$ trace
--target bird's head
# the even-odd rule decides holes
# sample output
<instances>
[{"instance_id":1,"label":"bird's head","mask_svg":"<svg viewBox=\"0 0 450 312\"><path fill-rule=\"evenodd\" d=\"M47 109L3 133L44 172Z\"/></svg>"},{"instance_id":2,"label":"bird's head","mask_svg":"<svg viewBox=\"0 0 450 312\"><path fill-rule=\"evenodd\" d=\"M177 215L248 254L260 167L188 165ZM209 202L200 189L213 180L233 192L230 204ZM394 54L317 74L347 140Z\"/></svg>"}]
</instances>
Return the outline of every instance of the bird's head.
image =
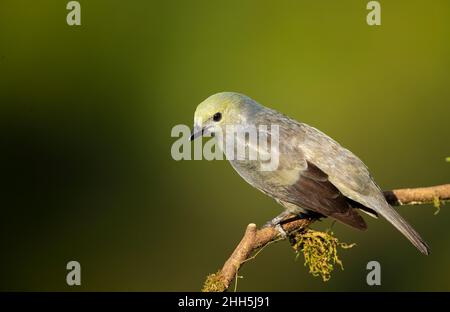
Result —
<instances>
[{"instance_id":1,"label":"bird's head","mask_svg":"<svg viewBox=\"0 0 450 312\"><path fill-rule=\"evenodd\" d=\"M230 92L221 92L211 96L197 106L194 116L194 128L190 139L193 140L204 135L208 135L213 134L219 131L224 131L226 126L233 125L242 125L247 123L250 115L260 108L260 105L247 96L238 93Z\"/></svg>"}]
</instances>

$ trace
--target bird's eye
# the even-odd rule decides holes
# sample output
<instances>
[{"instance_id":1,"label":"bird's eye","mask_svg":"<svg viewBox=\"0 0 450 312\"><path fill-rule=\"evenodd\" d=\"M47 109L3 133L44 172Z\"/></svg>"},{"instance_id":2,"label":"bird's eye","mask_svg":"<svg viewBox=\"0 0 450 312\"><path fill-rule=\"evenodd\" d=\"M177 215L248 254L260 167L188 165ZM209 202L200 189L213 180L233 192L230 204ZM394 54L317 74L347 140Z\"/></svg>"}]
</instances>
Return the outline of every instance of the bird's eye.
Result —
<instances>
[{"instance_id":1,"label":"bird's eye","mask_svg":"<svg viewBox=\"0 0 450 312\"><path fill-rule=\"evenodd\" d=\"M221 120L222 116L223 115L219 112L218 112L214 114L213 119L216 123L217 122Z\"/></svg>"}]
</instances>

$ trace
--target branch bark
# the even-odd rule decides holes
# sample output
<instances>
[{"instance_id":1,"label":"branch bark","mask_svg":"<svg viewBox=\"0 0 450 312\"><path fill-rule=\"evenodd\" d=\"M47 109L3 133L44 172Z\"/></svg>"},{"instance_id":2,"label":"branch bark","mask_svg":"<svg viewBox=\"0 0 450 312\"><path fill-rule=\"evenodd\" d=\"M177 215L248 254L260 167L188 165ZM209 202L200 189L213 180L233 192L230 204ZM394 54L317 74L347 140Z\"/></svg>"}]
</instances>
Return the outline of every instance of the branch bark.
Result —
<instances>
[{"instance_id":1,"label":"branch bark","mask_svg":"<svg viewBox=\"0 0 450 312\"><path fill-rule=\"evenodd\" d=\"M243 237L240 242L231 255L227 260L220 271L214 275L214 280L219 281L222 286L214 289L222 291L226 291L244 263L250 259L252 254L256 251L270 243L278 240L282 240L277 230L273 227L267 227L258 229L254 223L250 223L247 227ZM437 201L446 201L450 200L450 184L446 184L437 186L416 188L398 189L384 192L386 200L393 206L410 205L433 203ZM286 233L292 233L308 227L308 226L316 220L310 219L302 219L284 223L282 226Z\"/></svg>"}]
</instances>

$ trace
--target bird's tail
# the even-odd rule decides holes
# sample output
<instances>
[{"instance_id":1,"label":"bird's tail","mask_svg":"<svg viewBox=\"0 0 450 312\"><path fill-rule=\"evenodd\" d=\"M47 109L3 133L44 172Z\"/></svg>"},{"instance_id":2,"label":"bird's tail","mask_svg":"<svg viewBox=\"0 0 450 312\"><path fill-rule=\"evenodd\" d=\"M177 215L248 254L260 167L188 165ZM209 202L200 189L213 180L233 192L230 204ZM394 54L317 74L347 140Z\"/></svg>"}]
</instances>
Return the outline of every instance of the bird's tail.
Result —
<instances>
[{"instance_id":1,"label":"bird's tail","mask_svg":"<svg viewBox=\"0 0 450 312\"><path fill-rule=\"evenodd\" d=\"M407 222L398 212L387 203L386 204L387 207L378 211L378 212L408 239L422 254L427 255L430 253L430 249L426 242L422 238Z\"/></svg>"}]
</instances>

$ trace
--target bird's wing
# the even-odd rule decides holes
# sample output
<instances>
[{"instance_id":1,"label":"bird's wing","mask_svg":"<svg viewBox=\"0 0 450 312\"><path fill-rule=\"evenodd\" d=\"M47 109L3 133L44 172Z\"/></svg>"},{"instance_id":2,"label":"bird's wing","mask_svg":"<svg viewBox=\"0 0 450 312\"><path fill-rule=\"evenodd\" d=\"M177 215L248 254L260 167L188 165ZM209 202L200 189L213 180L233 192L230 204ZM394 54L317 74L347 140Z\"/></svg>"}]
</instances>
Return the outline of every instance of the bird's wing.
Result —
<instances>
[{"instance_id":1,"label":"bird's wing","mask_svg":"<svg viewBox=\"0 0 450 312\"><path fill-rule=\"evenodd\" d=\"M282 198L283 200L303 208L338 220L348 225L364 231L367 227L365 222L362 217L358 214L357 210L351 207L344 195L330 182L327 175L311 162L307 162L306 168L300 172L297 181L293 184L284 187Z\"/></svg>"},{"instance_id":2,"label":"bird's wing","mask_svg":"<svg viewBox=\"0 0 450 312\"><path fill-rule=\"evenodd\" d=\"M302 153L306 160L313 161L315 165L328 175L330 182L343 194L352 200L376 211L379 203L385 201L384 197L380 189L373 179L368 169L363 162L350 151L317 129L302 123L301 129L304 133L303 139L298 148Z\"/></svg>"},{"instance_id":3,"label":"bird's wing","mask_svg":"<svg viewBox=\"0 0 450 312\"><path fill-rule=\"evenodd\" d=\"M374 181L367 168L360 159L348 150L342 147L336 142L315 128L303 125L304 134L302 144L300 150L307 161L313 159L318 168L328 174L328 179L336 188L341 193L355 202L360 204L367 209L381 215L385 218L405 236L415 246L424 254L429 254L429 248L427 244L415 230L387 202L380 188Z\"/></svg>"}]
</instances>

